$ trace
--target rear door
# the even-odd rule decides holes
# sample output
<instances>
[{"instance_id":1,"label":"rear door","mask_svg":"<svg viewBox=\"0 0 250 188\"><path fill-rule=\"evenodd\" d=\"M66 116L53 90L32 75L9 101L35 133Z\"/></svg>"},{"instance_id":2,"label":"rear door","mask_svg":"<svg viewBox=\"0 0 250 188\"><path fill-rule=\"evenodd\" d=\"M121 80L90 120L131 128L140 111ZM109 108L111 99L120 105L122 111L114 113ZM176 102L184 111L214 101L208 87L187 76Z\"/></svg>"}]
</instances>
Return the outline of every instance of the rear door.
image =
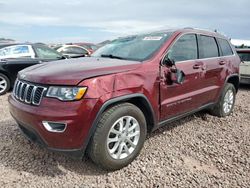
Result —
<instances>
[{"instance_id":1,"label":"rear door","mask_svg":"<svg viewBox=\"0 0 250 188\"><path fill-rule=\"evenodd\" d=\"M222 57L220 57L219 48L218 44L216 40L217 39L212 36L202 35L198 35L199 55L199 59L198 61L204 64L205 68L205 72L203 86L204 94L206 97L203 102L205 104L214 102L214 100L218 93L221 87L221 82L224 77L223 73L226 69L225 70L226 59Z\"/></svg>"},{"instance_id":2,"label":"rear door","mask_svg":"<svg viewBox=\"0 0 250 188\"><path fill-rule=\"evenodd\" d=\"M162 78L160 84L160 92L161 118L160 116L161 121L172 117L178 115L188 112L197 108L201 106L204 97L207 97L202 95L202 91L204 79L203 78L204 74L203 67L203 63L197 62L198 56L198 51L197 38L195 34L185 34L178 39L173 45L167 53L170 58L176 62L176 67L184 72L185 76L185 81L181 84L171 83L168 76L169 74L169 68L161 65L161 76Z\"/></svg>"}]
</instances>

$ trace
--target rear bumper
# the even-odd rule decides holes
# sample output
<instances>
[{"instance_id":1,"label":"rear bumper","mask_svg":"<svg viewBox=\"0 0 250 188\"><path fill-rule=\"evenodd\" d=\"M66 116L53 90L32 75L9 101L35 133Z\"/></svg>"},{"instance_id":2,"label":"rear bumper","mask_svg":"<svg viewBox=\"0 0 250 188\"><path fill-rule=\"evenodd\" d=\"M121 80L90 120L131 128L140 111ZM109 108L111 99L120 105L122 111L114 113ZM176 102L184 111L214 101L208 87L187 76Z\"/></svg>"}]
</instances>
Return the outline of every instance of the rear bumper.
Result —
<instances>
[{"instance_id":1,"label":"rear bumper","mask_svg":"<svg viewBox=\"0 0 250 188\"><path fill-rule=\"evenodd\" d=\"M250 73L249 75L245 74L241 74L240 77L240 83L245 84L250 84Z\"/></svg>"},{"instance_id":2,"label":"rear bumper","mask_svg":"<svg viewBox=\"0 0 250 188\"><path fill-rule=\"evenodd\" d=\"M11 114L18 124L22 132L28 139L41 145L49 149L50 150L62 152L71 155L72 157L79 158L83 156L88 140L90 132L91 127L96 114L99 109L95 109L97 99L86 99L78 101L72 102L62 102L56 99L48 98L43 98L40 106L33 106L22 103L18 101L10 95L9 98L9 109ZM66 123L68 128L63 132L50 132L44 127L42 123L44 121L52 121Z\"/></svg>"},{"instance_id":3,"label":"rear bumper","mask_svg":"<svg viewBox=\"0 0 250 188\"><path fill-rule=\"evenodd\" d=\"M240 83L246 84L250 84L250 62L243 62L245 63L241 63L240 66Z\"/></svg>"}]
</instances>

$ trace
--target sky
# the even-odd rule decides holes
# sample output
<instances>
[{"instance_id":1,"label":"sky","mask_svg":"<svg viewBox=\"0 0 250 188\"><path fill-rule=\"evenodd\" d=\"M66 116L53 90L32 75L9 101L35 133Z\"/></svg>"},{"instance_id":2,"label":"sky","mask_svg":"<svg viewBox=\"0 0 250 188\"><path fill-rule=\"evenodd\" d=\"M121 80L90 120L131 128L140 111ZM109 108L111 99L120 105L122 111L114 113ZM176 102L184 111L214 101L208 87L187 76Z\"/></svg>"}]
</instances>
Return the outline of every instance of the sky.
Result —
<instances>
[{"instance_id":1,"label":"sky","mask_svg":"<svg viewBox=\"0 0 250 188\"><path fill-rule=\"evenodd\" d=\"M92 42L97 43L105 40L128 35L171 28L177 28L190 27L217 30L230 38L250 40L250 0L219 0L215 1L201 0L173 0L175 1L166 0L77 0L0 0L0 37L11 38L21 42L29 41L32 42L58 43L71 42Z\"/></svg>"}]
</instances>

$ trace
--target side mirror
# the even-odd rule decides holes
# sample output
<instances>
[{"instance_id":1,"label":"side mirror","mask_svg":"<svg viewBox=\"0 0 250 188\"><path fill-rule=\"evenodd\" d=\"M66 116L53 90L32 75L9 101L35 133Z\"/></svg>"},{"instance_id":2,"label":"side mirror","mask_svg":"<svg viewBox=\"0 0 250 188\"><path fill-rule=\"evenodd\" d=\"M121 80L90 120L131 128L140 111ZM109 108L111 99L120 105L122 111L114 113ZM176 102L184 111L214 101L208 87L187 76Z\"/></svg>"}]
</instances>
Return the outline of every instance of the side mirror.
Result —
<instances>
[{"instance_id":1,"label":"side mirror","mask_svg":"<svg viewBox=\"0 0 250 188\"><path fill-rule=\"evenodd\" d=\"M170 59L169 54L167 54L162 61L162 65L165 66L170 67L175 66L175 62L171 57Z\"/></svg>"},{"instance_id":2,"label":"side mirror","mask_svg":"<svg viewBox=\"0 0 250 188\"><path fill-rule=\"evenodd\" d=\"M179 69L171 69L171 81L174 83L181 84L183 83L185 79L185 75L183 71Z\"/></svg>"}]
</instances>

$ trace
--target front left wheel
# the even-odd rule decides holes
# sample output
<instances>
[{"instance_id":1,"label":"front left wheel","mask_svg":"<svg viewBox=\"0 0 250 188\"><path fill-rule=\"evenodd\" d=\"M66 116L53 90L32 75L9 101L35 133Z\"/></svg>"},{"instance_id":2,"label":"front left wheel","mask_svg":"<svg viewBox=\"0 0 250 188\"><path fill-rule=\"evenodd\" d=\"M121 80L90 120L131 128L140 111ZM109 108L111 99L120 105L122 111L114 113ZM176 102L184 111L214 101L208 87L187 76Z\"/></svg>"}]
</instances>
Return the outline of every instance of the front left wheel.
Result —
<instances>
[{"instance_id":1,"label":"front left wheel","mask_svg":"<svg viewBox=\"0 0 250 188\"><path fill-rule=\"evenodd\" d=\"M143 146L146 136L146 121L144 115L140 109L134 105L129 103L122 103L114 106L105 111L102 115L95 132L91 140L89 147L88 153L91 159L98 165L105 169L110 170L117 170L128 165L130 163L136 158L140 151Z\"/></svg>"}]
</instances>

